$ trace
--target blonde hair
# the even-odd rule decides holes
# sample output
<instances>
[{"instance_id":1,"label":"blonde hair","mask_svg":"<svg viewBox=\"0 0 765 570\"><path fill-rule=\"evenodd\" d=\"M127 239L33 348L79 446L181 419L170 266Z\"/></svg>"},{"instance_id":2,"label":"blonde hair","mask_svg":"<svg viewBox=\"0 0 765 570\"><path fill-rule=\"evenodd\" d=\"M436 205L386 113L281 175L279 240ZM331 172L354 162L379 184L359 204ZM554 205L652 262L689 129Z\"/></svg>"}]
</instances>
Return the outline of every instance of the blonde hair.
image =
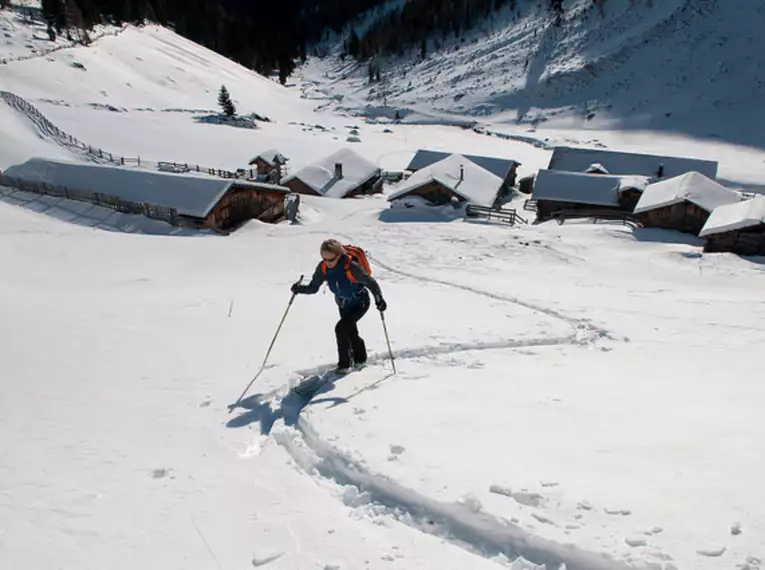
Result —
<instances>
[{"instance_id":1,"label":"blonde hair","mask_svg":"<svg viewBox=\"0 0 765 570\"><path fill-rule=\"evenodd\" d=\"M321 243L320 252L324 252L331 253L340 256L345 255L345 250L342 245L338 240L334 239L328 239Z\"/></svg>"}]
</instances>

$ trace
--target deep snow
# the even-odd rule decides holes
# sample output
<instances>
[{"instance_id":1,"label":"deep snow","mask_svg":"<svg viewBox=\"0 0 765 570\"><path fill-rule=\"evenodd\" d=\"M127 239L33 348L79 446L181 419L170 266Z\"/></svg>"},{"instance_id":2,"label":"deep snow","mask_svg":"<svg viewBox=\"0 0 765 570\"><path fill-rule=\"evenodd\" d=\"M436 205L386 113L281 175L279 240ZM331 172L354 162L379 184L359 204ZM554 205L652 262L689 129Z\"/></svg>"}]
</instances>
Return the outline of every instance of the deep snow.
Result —
<instances>
[{"instance_id":1,"label":"deep snow","mask_svg":"<svg viewBox=\"0 0 765 570\"><path fill-rule=\"evenodd\" d=\"M765 390L758 376L765 291L762 259L701 253L701 241L673 232L581 223L507 226L440 218L434 212L389 210L390 184L382 196L347 201L303 197L299 224L251 224L224 238L76 203L3 189L0 193L2 344L0 351L0 567L6 568L307 568L531 568L523 559L571 568L757 569L765 558L761 403ZM0 64L0 88L26 98L62 130L116 154L235 169L266 148L285 152L291 172L340 148L352 148L385 169L402 169L419 146L518 159L521 177L547 165L549 149L445 125L384 124L313 109L317 103L255 75L161 28L149 27L104 37L89 48L64 49L41 58ZM289 285L315 268L320 240L331 235L366 247L390 308L385 315L399 373L392 375L380 319L373 311L360 323L371 352L370 367L326 386L308 403L287 390L333 365L335 308L329 293L296 299L264 370L234 414L226 409L257 372L289 300ZM504 124L508 134L574 142L719 159L721 180L743 187L761 183L763 153L757 149L654 132L555 130L531 133ZM41 154L83 161L18 112L0 102L0 169ZM257 112L272 119L251 131L195 121L215 107L215 92L225 82L243 113ZM345 142L354 126L361 142Z\"/></svg>"}]
</instances>

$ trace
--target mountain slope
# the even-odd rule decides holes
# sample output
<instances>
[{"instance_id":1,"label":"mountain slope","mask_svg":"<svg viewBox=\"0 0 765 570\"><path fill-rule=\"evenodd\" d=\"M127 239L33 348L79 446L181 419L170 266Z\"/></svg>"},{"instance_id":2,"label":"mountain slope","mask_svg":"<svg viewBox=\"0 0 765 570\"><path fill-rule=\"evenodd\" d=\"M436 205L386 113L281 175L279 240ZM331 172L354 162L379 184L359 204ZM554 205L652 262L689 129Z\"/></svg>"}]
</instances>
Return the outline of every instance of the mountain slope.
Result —
<instances>
[{"instance_id":1,"label":"mountain slope","mask_svg":"<svg viewBox=\"0 0 765 570\"><path fill-rule=\"evenodd\" d=\"M509 11L497 22L488 21L460 40L451 40L420 62L417 52L383 61L383 84L368 84L366 66L353 70L344 62L310 62L299 71L308 82L323 83L323 75L336 82L327 92L351 95L341 105L354 109L370 104L383 105L383 90L388 106L432 117L465 118L485 122L592 128L648 129L724 139L729 142L765 147L765 132L752 126L765 94L765 39L760 32L765 22L765 9L759 0L724 3L717 0L607 0L603 17L592 2L580 0L567 4L563 26L555 28L547 12L535 7L537 3L519 1L520 18L516 22Z\"/></svg>"}]
</instances>

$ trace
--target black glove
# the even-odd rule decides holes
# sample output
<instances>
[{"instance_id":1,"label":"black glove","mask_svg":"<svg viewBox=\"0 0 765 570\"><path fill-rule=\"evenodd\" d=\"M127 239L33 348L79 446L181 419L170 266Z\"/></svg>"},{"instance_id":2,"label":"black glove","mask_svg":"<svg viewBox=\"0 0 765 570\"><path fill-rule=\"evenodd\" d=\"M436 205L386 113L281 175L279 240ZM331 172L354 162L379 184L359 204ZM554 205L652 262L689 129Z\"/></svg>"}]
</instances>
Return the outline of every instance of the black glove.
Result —
<instances>
[{"instance_id":1,"label":"black glove","mask_svg":"<svg viewBox=\"0 0 765 570\"><path fill-rule=\"evenodd\" d=\"M381 312L385 311L387 308L387 304L384 299L381 297L375 300L377 309Z\"/></svg>"},{"instance_id":2,"label":"black glove","mask_svg":"<svg viewBox=\"0 0 765 570\"><path fill-rule=\"evenodd\" d=\"M297 282L292 285L290 291L294 294L298 294L302 292L302 286L300 282Z\"/></svg>"}]
</instances>

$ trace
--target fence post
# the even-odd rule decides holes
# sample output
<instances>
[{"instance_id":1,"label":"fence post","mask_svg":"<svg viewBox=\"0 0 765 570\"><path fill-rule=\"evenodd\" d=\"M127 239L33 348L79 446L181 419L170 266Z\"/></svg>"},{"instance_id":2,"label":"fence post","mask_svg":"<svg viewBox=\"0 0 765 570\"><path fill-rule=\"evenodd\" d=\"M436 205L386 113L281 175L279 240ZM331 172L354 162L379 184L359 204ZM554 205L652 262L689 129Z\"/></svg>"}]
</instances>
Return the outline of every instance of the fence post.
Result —
<instances>
[{"instance_id":1,"label":"fence post","mask_svg":"<svg viewBox=\"0 0 765 570\"><path fill-rule=\"evenodd\" d=\"M140 155L137 159L138 166L141 166L141 162Z\"/></svg>"}]
</instances>

